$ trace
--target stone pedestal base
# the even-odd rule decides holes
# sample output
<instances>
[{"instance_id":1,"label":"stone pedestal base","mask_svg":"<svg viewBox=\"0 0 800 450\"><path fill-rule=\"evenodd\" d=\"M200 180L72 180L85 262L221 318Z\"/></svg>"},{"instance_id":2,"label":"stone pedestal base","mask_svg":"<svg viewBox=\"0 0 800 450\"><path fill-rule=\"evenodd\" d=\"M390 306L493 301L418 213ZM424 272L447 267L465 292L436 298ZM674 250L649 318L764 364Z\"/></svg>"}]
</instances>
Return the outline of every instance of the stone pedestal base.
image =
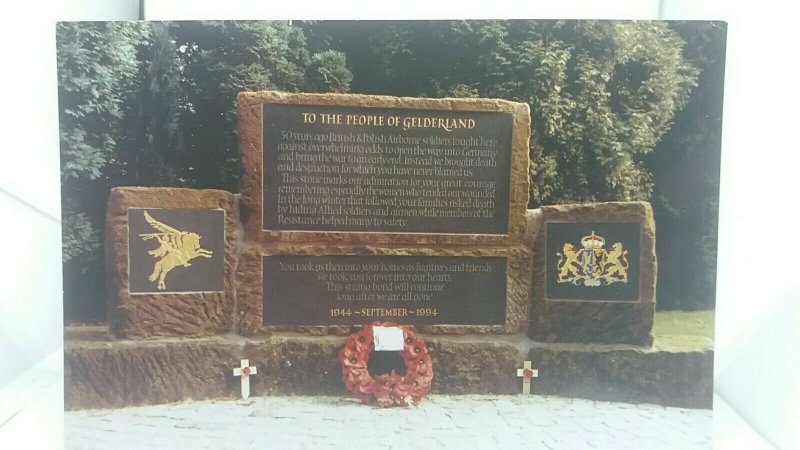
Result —
<instances>
[{"instance_id":1,"label":"stone pedestal base","mask_svg":"<svg viewBox=\"0 0 800 450\"><path fill-rule=\"evenodd\" d=\"M142 341L114 340L100 327L68 328L65 340L65 409L111 408L212 398L238 398L240 380L232 376L232 368L243 358L259 368L250 381L253 396L297 394L349 396L341 381L341 369L337 354L346 338L335 336L311 336L288 332L257 339L245 339L229 336L187 339L170 338ZM542 394L697 408L711 408L713 351L710 339L675 345L667 338L657 338L652 348L623 345L549 344L532 342L521 334L501 336L472 335L458 336L420 335L429 347L434 369L433 394L520 394L522 381L515 375L525 359L531 359L539 374L532 384L533 395Z\"/></svg>"}]
</instances>

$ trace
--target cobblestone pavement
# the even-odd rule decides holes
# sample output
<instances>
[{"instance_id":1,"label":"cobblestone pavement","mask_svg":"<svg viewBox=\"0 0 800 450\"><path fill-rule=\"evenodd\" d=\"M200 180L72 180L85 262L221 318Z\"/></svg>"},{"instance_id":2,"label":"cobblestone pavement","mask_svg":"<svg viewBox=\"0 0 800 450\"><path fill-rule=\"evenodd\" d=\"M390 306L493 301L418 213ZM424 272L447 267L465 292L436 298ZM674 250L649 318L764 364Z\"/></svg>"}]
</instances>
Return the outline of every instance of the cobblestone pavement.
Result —
<instances>
[{"instance_id":1,"label":"cobblestone pavement","mask_svg":"<svg viewBox=\"0 0 800 450\"><path fill-rule=\"evenodd\" d=\"M362 448L369 449L447 448L470 449L667 449L711 449L712 411L670 408L654 405L636 405L544 396L523 397L474 395L464 396L433 395L425 398L419 407L382 409L364 406L350 400L330 397L258 397L245 402L227 401L209 401L109 410L68 411L65 415L65 445L67 449L227 449L239 448L290 449Z\"/></svg>"}]
</instances>

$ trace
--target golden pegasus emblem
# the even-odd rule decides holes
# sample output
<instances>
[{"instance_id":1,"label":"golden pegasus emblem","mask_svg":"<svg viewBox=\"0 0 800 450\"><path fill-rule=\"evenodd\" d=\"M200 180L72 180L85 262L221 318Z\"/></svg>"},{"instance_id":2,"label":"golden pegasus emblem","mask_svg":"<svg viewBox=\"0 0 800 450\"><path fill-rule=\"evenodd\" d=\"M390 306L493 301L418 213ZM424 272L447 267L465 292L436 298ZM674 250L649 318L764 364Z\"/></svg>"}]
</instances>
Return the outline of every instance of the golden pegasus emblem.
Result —
<instances>
[{"instance_id":1,"label":"golden pegasus emblem","mask_svg":"<svg viewBox=\"0 0 800 450\"><path fill-rule=\"evenodd\" d=\"M562 252L557 252L558 263L557 268L558 272L557 283L571 283L576 285L593 286L607 285L619 282L627 284L628 280L628 262L627 258L628 252L620 242L614 243L609 251L604 248L605 240L602 236L598 236L592 231L591 235L581 238L582 249L577 249L570 243L563 243Z\"/></svg>"},{"instance_id":2,"label":"golden pegasus emblem","mask_svg":"<svg viewBox=\"0 0 800 450\"><path fill-rule=\"evenodd\" d=\"M145 241L157 238L160 247L147 253L160 260L156 261L153 272L148 279L152 282L158 281L158 290L166 290L165 279L166 275L174 268L179 266L186 267L191 266L190 260L199 257L210 258L214 252L200 248L200 242L201 236L196 233L181 231L156 220L144 210L145 220L158 232L138 234Z\"/></svg>"}]
</instances>

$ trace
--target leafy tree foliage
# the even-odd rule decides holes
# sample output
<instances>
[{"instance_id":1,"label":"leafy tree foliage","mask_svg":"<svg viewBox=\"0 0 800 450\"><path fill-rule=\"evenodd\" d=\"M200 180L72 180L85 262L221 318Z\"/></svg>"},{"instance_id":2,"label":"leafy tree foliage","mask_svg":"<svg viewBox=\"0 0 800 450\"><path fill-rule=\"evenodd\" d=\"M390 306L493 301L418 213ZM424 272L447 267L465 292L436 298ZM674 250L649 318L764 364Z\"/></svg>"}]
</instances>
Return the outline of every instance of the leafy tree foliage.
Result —
<instances>
[{"instance_id":1,"label":"leafy tree foliage","mask_svg":"<svg viewBox=\"0 0 800 450\"><path fill-rule=\"evenodd\" d=\"M653 172L655 185L652 202L658 227L658 252L660 266L658 299L660 307L672 309L693 309L713 307L715 300L720 159L726 27L723 22L671 22L671 26L687 43L684 56L697 67L702 68L695 91L687 105L676 115L673 126L646 161Z\"/></svg>"},{"instance_id":2,"label":"leafy tree foliage","mask_svg":"<svg viewBox=\"0 0 800 450\"><path fill-rule=\"evenodd\" d=\"M352 73L347 67L344 53L331 50L326 50L313 55L311 64L309 68L309 79L312 83L317 85L320 90L324 92L347 92L353 77Z\"/></svg>"},{"instance_id":3,"label":"leafy tree foliage","mask_svg":"<svg viewBox=\"0 0 800 450\"><path fill-rule=\"evenodd\" d=\"M686 104L698 71L682 57L683 40L663 22L533 21L460 21L456 22L396 22L367 24L359 28L360 38L354 35L351 24L327 23L329 39L348 55L355 74L353 91L418 96L475 96L505 98L528 103L532 111L533 135L531 142L532 205L586 201L625 200L649 200L653 188L652 175L641 159L651 151L670 126L675 113Z\"/></svg>"},{"instance_id":4,"label":"leafy tree foliage","mask_svg":"<svg viewBox=\"0 0 800 450\"><path fill-rule=\"evenodd\" d=\"M182 176L187 186L202 188L211 187L235 190L239 179L236 133L236 94L245 90L279 89L286 91L298 91L306 87L305 72L310 60L302 31L285 23L271 22L188 22L176 25L175 34L185 66L183 73L187 96L183 119L186 141L188 150L182 166Z\"/></svg>"},{"instance_id":5,"label":"leafy tree foliage","mask_svg":"<svg viewBox=\"0 0 800 450\"><path fill-rule=\"evenodd\" d=\"M63 217L63 257L65 261L75 258L93 258L100 247L99 231L92 219L97 216L97 208L86 194L88 184L101 181L118 144L128 95L133 86L137 68L137 44L142 28L132 23L60 23L57 28L57 69L58 77Z\"/></svg>"}]
</instances>

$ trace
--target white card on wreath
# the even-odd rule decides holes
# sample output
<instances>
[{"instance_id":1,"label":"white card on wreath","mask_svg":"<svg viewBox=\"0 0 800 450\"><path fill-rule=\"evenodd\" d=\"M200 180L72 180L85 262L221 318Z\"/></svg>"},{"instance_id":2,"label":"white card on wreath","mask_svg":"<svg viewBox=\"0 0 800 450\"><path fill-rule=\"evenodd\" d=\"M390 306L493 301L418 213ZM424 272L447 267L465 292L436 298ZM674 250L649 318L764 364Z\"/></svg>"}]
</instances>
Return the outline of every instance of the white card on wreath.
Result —
<instances>
[{"instance_id":1,"label":"white card on wreath","mask_svg":"<svg viewBox=\"0 0 800 450\"><path fill-rule=\"evenodd\" d=\"M388 327L374 326L373 328L374 344L374 351L402 351L404 347L404 337L402 328L398 327Z\"/></svg>"}]
</instances>

